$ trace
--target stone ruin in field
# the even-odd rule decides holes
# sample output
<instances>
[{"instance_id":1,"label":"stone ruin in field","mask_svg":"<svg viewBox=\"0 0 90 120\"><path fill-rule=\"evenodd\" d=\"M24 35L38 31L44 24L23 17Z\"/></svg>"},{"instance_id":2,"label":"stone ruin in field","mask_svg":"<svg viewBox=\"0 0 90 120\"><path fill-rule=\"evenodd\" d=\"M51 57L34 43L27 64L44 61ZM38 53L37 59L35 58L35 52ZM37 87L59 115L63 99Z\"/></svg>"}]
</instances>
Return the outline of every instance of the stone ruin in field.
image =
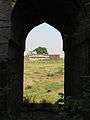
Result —
<instances>
[{"instance_id":1,"label":"stone ruin in field","mask_svg":"<svg viewBox=\"0 0 90 120\"><path fill-rule=\"evenodd\" d=\"M62 33L64 48L63 47L65 54L65 68L64 89L65 99L67 96L71 96L74 98L78 98L82 96L88 105L84 106L88 111L90 114L90 105L88 101L90 101L90 1L88 0L56 0L58 1L46 0L44 1L40 0L38 3L38 0L17 0L16 4L15 4L14 8L12 8L10 0L0 0L0 113L10 114L11 116L15 116L14 114L16 113L19 107L23 102L23 63L24 59L25 41L27 35L29 31L33 29L36 26L44 22L46 22L51 25L57 29ZM87 93L87 96L83 95Z\"/></svg>"}]
</instances>

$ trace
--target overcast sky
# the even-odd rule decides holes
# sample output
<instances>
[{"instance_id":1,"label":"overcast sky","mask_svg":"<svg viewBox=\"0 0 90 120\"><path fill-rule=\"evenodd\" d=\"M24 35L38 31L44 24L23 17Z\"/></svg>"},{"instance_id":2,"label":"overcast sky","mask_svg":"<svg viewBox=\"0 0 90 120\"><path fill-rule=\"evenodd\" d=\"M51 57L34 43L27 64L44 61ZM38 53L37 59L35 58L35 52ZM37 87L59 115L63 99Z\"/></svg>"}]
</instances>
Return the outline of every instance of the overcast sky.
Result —
<instances>
[{"instance_id":1,"label":"overcast sky","mask_svg":"<svg viewBox=\"0 0 90 120\"><path fill-rule=\"evenodd\" d=\"M31 30L27 36L26 41L26 48L25 50L27 51L31 51L38 47L46 47L48 51L49 54L62 54L63 48L62 38L60 32L58 30L46 23L44 23L42 24L37 26Z\"/></svg>"}]
</instances>

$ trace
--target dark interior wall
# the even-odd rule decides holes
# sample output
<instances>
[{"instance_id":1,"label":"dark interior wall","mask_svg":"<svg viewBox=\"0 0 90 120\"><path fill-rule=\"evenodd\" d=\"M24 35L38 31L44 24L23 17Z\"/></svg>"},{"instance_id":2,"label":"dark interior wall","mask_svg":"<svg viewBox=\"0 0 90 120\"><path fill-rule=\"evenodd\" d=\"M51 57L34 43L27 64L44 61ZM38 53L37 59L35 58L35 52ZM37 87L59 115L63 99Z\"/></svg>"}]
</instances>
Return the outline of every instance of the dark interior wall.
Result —
<instances>
[{"instance_id":1,"label":"dark interior wall","mask_svg":"<svg viewBox=\"0 0 90 120\"><path fill-rule=\"evenodd\" d=\"M25 40L28 33L31 29L40 24L44 22L46 22L51 25L57 29L62 33L64 46L65 56L65 79L64 83L65 93L65 98L69 96L76 98L80 97L83 93L83 86L82 88L83 81L87 80L87 77L89 80L89 62L89 55L90 57L89 52L90 51L89 46L90 45L89 41L90 37L89 38L90 28L90 15L89 13L90 9L90 5L88 0L59 0L55 1L49 0L41 1L43 0L31 0L33 1L27 0L28 1L22 0L17 0L16 4L12 12L11 20L12 24L12 38L10 43L11 47L9 47L10 49L11 57L12 55L14 56L9 58L13 59L11 64L13 64L12 67L14 74L14 76L12 73L12 78L14 78L14 85L13 83L14 93L15 93L13 98L16 105L22 103L23 87L23 54L25 47ZM18 94L14 92L19 90Z\"/></svg>"},{"instance_id":2,"label":"dark interior wall","mask_svg":"<svg viewBox=\"0 0 90 120\"><path fill-rule=\"evenodd\" d=\"M27 2L23 1L25 0L20 1L22 0L17 0L16 4L15 9L17 9L18 13L17 12L18 19L21 18L19 19L23 18L24 23L31 27L31 29L41 23L46 22L50 24L56 28L61 31L63 30L65 32L66 29L66 32L70 32L74 30L75 30L75 26L78 21L77 20L77 16L79 12L80 8L80 1L78 0L68 0L70 1L64 0L65 1L61 0L60 1L58 0L54 1L50 0L49 1L47 0L41 1L43 0L35 0L33 1L27 0ZM69 29L68 31L68 27L69 25ZM22 9L24 8L25 10ZM72 28L73 26L73 30ZM33 24L30 24L31 23Z\"/></svg>"},{"instance_id":3,"label":"dark interior wall","mask_svg":"<svg viewBox=\"0 0 90 120\"><path fill-rule=\"evenodd\" d=\"M65 54L65 96L71 96L77 98L81 96L82 92L82 85L81 87L82 83L81 78L83 76L88 76L88 46L87 41L82 42L80 45L78 45L74 46L70 51L70 49L65 52L66 56Z\"/></svg>"},{"instance_id":4,"label":"dark interior wall","mask_svg":"<svg viewBox=\"0 0 90 120\"><path fill-rule=\"evenodd\" d=\"M62 34L63 38L64 47L65 55L65 83L64 81L65 87L64 85L65 91L65 97L70 96L77 97L81 95L83 93L82 82L89 81L90 79L90 41L89 43L90 35L90 4L89 0L56 0L55 2L51 0L46 0L42 2L42 0L17 0L16 4L13 10L12 11L12 15L11 12L10 5L8 1L6 2L5 0L1 0L0 3L0 90L1 88L0 94L3 93L2 90L3 85L6 86L6 84L9 85L10 89L10 94L6 96L8 97L6 98L11 98L11 102L6 105L7 110L11 107L12 111L16 108L18 108L18 105L22 104L23 100L23 57L25 46L25 40L28 33L31 29L40 24L44 22L46 22L58 29ZM1 26L2 21L5 26ZM90 89L88 87L87 94ZM10 21L10 14L11 16L11 24ZM11 29L11 34L10 31L10 27ZM0 101L0 105L2 105L1 103ZM11 106L7 106L9 104ZM7 88L6 91L8 91ZM1 107L4 108L6 107ZM89 82L88 85L89 86Z\"/></svg>"},{"instance_id":5,"label":"dark interior wall","mask_svg":"<svg viewBox=\"0 0 90 120\"><path fill-rule=\"evenodd\" d=\"M71 0L67 1L67 0L62 1L64 0L58 1L60 0L54 1L56 2L49 0L48 2L47 0L42 2L41 0L32 1L28 0L27 1L23 0L17 0L16 4L12 12L12 18L11 16L12 26L12 37L13 43L15 43L18 48L19 46L19 49L22 49L22 53L23 53L25 45L25 40L28 33L32 28L44 22L46 22L58 29L62 34L63 38L65 55L65 63L66 65L65 70L65 96L69 96L74 92L72 92L74 88L75 88L73 84L78 84L78 82L79 76L80 78L80 73L77 72L76 69L78 66L74 69L73 70L73 74L69 69L68 71L66 70L70 67L75 66L73 65L78 63L79 65L81 61L78 62L78 56L82 56L83 51L77 53L75 49L76 47L78 51L82 48L78 48L82 42L86 41L85 34L85 25L84 18L86 13L82 5L79 0ZM79 91L77 92L76 88L73 95L79 94ZM77 76L78 78L75 78L77 80L74 80L74 76L74 74L78 74ZM72 60L74 60L74 57L76 59L74 63L72 63ZM66 63L68 62L69 61L68 65L70 66L68 67ZM70 90L67 89L70 88ZM75 57L74 55L75 53ZM72 79L71 77L72 75ZM68 81L67 79L68 77ZM71 83L71 87L70 85ZM19 66L19 63L18 64Z\"/></svg>"},{"instance_id":6,"label":"dark interior wall","mask_svg":"<svg viewBox=\"0 0 90 120\"><path fill-rule=\"evenodd\" d=\"M10 93L9 95L11 88L11 87L9 79L8 64L9 63L8 56L8 52L9 42L11 35L10 36L11 32L11 25L10 21L11 11L10 2L7 0L8 1L4 0L0 0L0 119L2 119L1 113L2 113L6 114L7 117L7 115L7 111L9 114L10 110L9 108L11 107L9 103Z\"/></svg>"}]
</instances>

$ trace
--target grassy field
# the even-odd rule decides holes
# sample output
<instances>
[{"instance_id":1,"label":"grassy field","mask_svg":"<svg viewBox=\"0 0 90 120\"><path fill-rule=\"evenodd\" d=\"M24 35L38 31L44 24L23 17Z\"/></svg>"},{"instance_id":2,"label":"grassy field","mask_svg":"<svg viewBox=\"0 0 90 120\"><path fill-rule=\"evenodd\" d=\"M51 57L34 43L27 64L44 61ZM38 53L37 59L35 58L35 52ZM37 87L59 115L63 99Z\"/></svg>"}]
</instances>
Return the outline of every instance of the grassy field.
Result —
<instances>
[{"instance_id":1,"label":"grassy field","mask_svg":"<svg viewBox=\"0 0 90 120\"><path fill-rule=\"evenodd\" d=\"M24 63L24 98L28 100L31 104L32 102L36 103L43 103L41 102L55 103L60 97L60 93L63 93L64 89L64 63L63 59L59 59L61 60L45 60L29 61Z\"/></svg>"}]
</instances>

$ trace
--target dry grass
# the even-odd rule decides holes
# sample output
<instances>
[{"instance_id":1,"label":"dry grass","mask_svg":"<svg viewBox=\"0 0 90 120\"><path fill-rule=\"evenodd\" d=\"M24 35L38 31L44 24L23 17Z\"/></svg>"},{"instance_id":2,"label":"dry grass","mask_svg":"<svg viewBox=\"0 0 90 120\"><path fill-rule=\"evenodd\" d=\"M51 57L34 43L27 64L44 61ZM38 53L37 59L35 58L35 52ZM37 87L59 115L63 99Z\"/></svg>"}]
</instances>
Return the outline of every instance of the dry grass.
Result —
<instances>
[{"instance_id":1,"label":"dry grass","mask_svg":"<svg viewBox=\"0 0 90 120\"><path fill-rule=\"evenodd\" d=\"M42 102L54 103L60 98L59 93L63 93L64 89L64 63L63 59L59 59L61 60L41 60L33 61L29 61L24 64L24 97L29 100L29 102L41 103Z\"/></svg>"}]
</instances>

